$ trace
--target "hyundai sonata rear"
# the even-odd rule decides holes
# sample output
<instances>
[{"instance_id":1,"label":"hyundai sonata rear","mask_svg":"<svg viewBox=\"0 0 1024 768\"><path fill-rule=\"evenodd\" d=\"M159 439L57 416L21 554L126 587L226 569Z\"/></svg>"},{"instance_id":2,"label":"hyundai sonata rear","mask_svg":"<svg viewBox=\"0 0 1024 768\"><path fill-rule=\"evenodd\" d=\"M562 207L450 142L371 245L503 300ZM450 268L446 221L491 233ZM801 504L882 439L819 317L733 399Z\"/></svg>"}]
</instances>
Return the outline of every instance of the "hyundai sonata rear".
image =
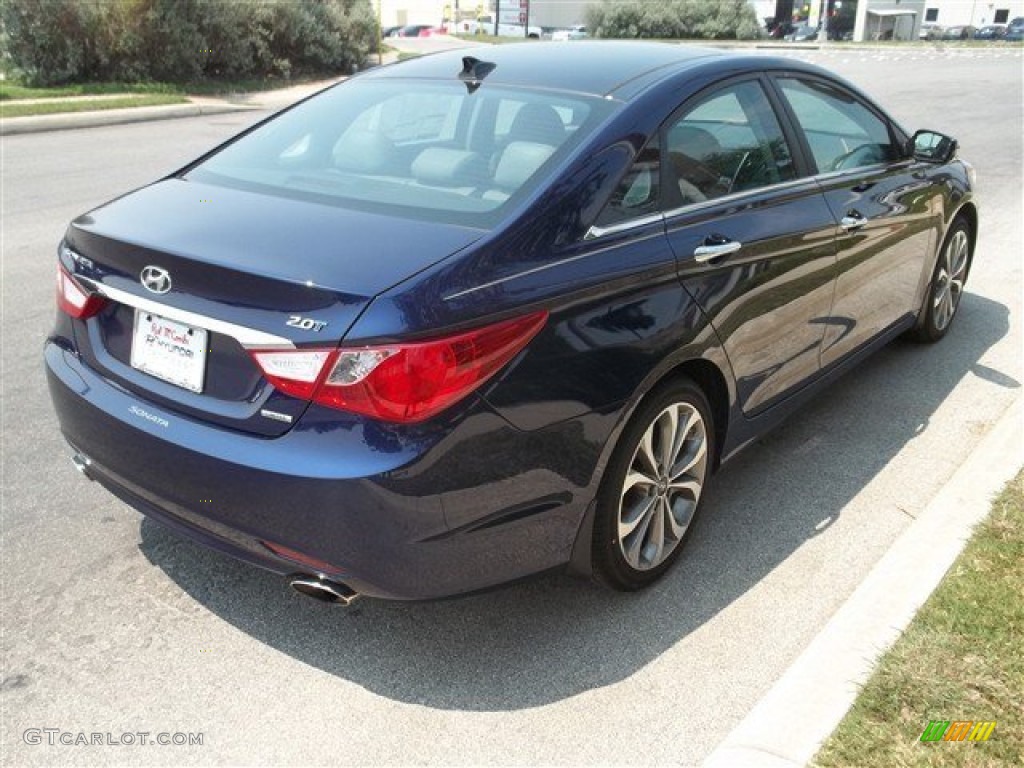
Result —
<instances>
[{"instance_id":1,"label":"hyundai sonata rear","mask_svg":"<svg viewBox=\"0 0 1024 768\"><path fill-rule=\"evenodd\" d=\"M311 574L336 588L381 596L417 598L467 591L564 562L577 523L562 482L537 485L560 489L512 503L495 483L528 475L531 449L560 450L561 430L526 436L477 395L546 327L549 312L543 305L506 309L479 304L459 322L436 309L432 328L405 316L402 283L494 234L516 202L534 193L536 180L573 149L612 107L593 97L493 89L485 98L456 77L445 83L351 82L300 105L189 168L75 219L59 248L56 275L59 318L45 349L52 398L80 469L137 508L207 543L281 573ZM560 509L531 523L549 541L537 547L521 523L512 535L496 516L529 517L530 501L541 510ZM458 138L467 120L489 120L486 155ZM444 491L476 492L473 520L443 504ZM515 457L491 468L458 459L474 444L481 458L506 452ZM549 118L547 125L527 119L530 112Z\"/></svg>"}]
</instances>

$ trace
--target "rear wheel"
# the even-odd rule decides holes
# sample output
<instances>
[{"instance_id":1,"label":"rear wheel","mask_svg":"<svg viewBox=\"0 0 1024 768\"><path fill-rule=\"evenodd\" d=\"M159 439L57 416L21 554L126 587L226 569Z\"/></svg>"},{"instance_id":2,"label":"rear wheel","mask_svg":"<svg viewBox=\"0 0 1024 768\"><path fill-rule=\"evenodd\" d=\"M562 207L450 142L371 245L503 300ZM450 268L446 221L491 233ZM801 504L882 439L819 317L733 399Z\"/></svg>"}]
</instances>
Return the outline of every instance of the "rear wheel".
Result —
<instances>
[{"instance_id":1,"label":"rear wheel","mask_svg":"<svg viewBox=\"0 0 1024 768\"><path fill-rule=\"evenodd\" d=\"M970 226L964 217L958 217L954 222L939 254L926 299L921 311L917 325L910 334L913 339L922 342L936 342L946 334L952 323L960 303L971 259L971 249Z\"/></svg>"},{"instance_id":2,"label":"rear wheel","mask_svg":"<svg viewBox=\"0 0 1024 768\"><path fill-rule=\"evenodd\" d=\"M652 394L640 407L622 434L606 472L598 498L594 528L593 564L596 577L613 588L628 591L644 588L660 578L679 555L694 520L708 475L714 450L714 429L707 400L700 388L689 379L679 379Z\"/></svg>"}]
</instances>

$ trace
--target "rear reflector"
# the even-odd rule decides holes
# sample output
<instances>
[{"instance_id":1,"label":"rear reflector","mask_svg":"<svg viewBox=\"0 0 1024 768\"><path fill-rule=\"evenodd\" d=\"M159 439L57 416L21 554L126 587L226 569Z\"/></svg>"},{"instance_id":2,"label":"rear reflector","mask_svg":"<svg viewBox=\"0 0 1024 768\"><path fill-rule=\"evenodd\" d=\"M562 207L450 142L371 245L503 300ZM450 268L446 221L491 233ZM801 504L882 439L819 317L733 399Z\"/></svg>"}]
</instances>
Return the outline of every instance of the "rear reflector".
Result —
<instances>
[{"instance_id":1,"label":"rear reflector","mask_svg":"<svg viewBox=\"0 0 1024 768\"><path fill-rule=\"evenodd\" d=\"M277 543L264 540L259 540L262 545L277 556L312 569L318 573L331 574L338 574L343 573L343 569L324 561Z\"/></svg>"},{"instance_id":2,"label":"rear reflector","mask_svg":"<svg viewBox=\"0 0 1024 768\"><path fill-rule=\"evenodd\" d=\"M272 384L283 392L341 410L358 413L389 422L410 423L422 421L448 408L478 388L514 357L544 326L549 313L544 311L459 334L429 341L356 348L290 350L252 350L251 354Z\"/></svg>"},{"instance_id":3,"label":"rear reflector","mask_svg":"<svg viewBox=\"0 0 1024 768\"><path fill-rule=\"evenodd\" d=\"M77 319L85 319L94 315L102 309L106 302L102 296L91 294L81 287L67 271L58 263L57 272L57 303L60 310Z\"/></svg>"}]
</instances>

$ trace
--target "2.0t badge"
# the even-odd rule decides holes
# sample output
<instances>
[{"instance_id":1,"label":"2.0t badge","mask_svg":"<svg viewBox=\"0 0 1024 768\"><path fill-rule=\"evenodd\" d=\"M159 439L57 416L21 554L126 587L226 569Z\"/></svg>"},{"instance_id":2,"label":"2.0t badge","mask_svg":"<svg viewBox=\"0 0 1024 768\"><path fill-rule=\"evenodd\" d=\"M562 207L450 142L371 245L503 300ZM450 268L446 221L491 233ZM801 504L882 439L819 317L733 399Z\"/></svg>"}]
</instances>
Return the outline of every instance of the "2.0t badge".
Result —
<instances>
[{"instance_id":1,"label":"2.0t badge","mask_svg":"<svg viewBox=\"0 0 1024 768\"><path fill-rule=\"evenodd\" d=\"M140 278L141 284L148 290L157 294L165 294L170 291L172 284L171 278L167 270L161 268L156 266L148 265L141 271Z\"/></svg>"}]
</instances>

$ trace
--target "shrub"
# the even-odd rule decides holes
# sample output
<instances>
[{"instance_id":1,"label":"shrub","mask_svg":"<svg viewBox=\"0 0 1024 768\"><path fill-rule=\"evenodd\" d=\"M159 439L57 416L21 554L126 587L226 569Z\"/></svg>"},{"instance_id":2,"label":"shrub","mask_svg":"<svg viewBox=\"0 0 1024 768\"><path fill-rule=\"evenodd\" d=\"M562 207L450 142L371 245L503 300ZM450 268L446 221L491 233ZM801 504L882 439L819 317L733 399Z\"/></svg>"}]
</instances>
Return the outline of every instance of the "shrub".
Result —
<instances>
[{"instance_id":1,"label":"shrub","mask_svg":"<svg viewBox=\"0 0 1024 768\"><path fill-rule=\"evenodd\" d=\"M1 21L4 33L5 56L32 84L45 85L87 81L153 81L190 82L204 77L250 78L280 75L351 72L360 65L375 40L376 22L369 0L108 0L85 2L81 0L3 0Z\"/></svg>"},{"instance_id":2,"label":"shrub","mask_svg":"<svg viewBox=\"0 0 1024 768\"><path fill-rule=\"evenodd\" d=\"M657 3L640 0L605 0L599 5L590 6L587 13L588 28L598 37L610 38L715 39L755 39L758 35L758 25L754 9L747 0L667 0Z\"/></svg>"},{"instance_id":3,"label":"shrub","mask_svg":"<svg viewBox=\"0 0 1024 768\"><path fill-rule=\"evenodd\" d=\"M37 73L44 73L36 78L43 84L68 80L85 67L88 56L86 46L88 22L87 17L91 9L72 0L17 0L4 3L2 10L7 50L13 65L31 76Z\"/></svg>"}]
</instances>

